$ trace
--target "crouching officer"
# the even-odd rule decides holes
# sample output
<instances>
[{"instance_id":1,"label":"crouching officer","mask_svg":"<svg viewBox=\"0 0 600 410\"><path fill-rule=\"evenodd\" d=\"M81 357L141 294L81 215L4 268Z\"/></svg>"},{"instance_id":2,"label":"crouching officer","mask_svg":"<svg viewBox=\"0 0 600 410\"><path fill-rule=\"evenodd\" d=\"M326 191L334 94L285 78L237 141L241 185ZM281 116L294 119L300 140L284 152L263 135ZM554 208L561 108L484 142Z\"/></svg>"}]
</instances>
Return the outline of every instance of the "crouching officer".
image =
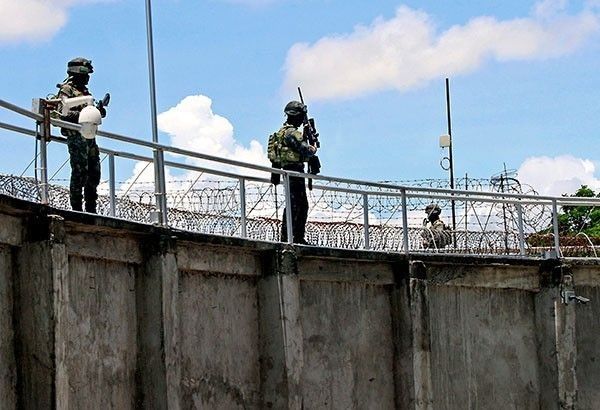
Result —
<instances>
[{"instance_id":1,"label":"crouching officer","mask_svg":"<svg viewBox=\"0 0 600 410\"><path fill-rule=\"evenodd\" d=\"M291 101L285 107L284 111L287 116L285 123L277 132L270 137L268 151L269 158L275 167L280 167L285 170L304 172L304 163L316 154L317 148L309 144L298 129L302 125L306 112L306 106L299 101ZM305 240L305 229L308 213L308 202L304 178L290 177L290 189L291 203L285 209L283 214L281 238L284 242L288 241L286 212L291 212L292 219L293 243L308 244Z\"/></svg>"},{"instance_id":2,"label":"crouching officer","mask_svg":"<svg viewBox=\"0 0 600 410\"><path fill-rule=\"evenodd\" d=\"M99 149L95 139L86 139L77 131L61 128L61 134L67 137L67 142L70 158L71 171L70 188L70 203L73 210L82 211L83 199L85 199L85 212L96 213L97 193L97 187L100 181L101 171L99 153ZM62 83L56 85L59 89L57 97L63 99L90 95L87 85L93 70L92 62L84 58L74 58L67 63L67 79ZM73 107L66 113L60 115L61 120L74 123L78 123L80 112L86 105ZM97 107L103 118L107 114L105 109L100 103ZM62 112L62 104L59 104L58 113Z\"/></svg>"},{"instance_id":3,"label":"crouching officer","mask_svg":"<svg viewBox=\"0 0 600 410\"><path fill-rule=\"evenodd\" d=\"M441 219L440 220L441 208L436 204L430 204L425 207L425 212L427 215L423 222L423 227L424 229L422 233L423 245L426 248L432 248L434 249L443 248L452 243L452 237L450 231Z\"/></svg>"}]
</instances>

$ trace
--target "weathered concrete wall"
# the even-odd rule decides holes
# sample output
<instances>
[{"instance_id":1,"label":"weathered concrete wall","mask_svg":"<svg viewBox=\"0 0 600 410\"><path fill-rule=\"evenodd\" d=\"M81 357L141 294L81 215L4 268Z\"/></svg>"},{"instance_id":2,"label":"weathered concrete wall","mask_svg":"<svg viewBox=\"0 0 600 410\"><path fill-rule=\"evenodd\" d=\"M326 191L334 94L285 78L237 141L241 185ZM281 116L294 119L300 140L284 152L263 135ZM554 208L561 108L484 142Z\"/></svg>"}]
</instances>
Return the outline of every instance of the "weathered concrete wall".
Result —
<instances>
[{"instance_id":1,"label":"weathered concrete wall","mask_svg":"<svg viewBox=\"0 0 600 410\"><path fill-rule=\"evenodd\" d=\"M298 247L179 232L87 215L54 210L0 196L0 396L2 409L80 408L223 409L360 409L565 408L594 409L600 400L600 321L600 263L596 261L457 257L438 255L411 256ZM588 305L563 304L561 294L571 290L592 300Z\"/></svg>"},{"instance_id":2,"label":"weathered concrete wall","mask_svg":"<svg viewBox=\"0 0 600 410\"><path fill-rule=\"evenodd\" d=\"M136 266L117 262L74 256L70 256L68 261L69 271L68 280L68 321L64 330L66 336L65 361L65 372L68 378L68 398L69 408L81 408L85 402L91 402L99 408L132 408L135 401L135 376L137 347L136 340L135 278Z\"/></svg>"},{"instance_id":3,"label":"weathered concrete wall","mask_svg":"<svg viewBox=\"0 0 600 410\"><path fill-rule=\"evenodd\" d=\"M382 286L366 285L362 283L338 283L301 281L301 323L304 335L304 363L301 382L303 395L307 408L327 408L364 409L372 407L376 402L378 408L394 408L393 346L389 292Z\"/></svg>"},{"instance_id":4,"label":"weathered concrete wall","mask_svg":"<svg viewBox=\"0 0 600 410\"><path fill-rule=\"evenodd\" d=\"M13 282L13 273L12 252L11 247L0 244L0 402L10 409L16 407L16 367L14 351L13 312L13 292L12 288Z\"/></svg>"},{"instance_id":5,"label":"weathered concrete wall","mask_svg":"<svg viewBox=\"0 0 600 410\"><path fill-rule=\"evenodd\" d=\"M598 407L600 402L600 284L600 273L596 267L589 267L585 265L573 266L573 273L576 293L590 299L590 303L577 306L576 327L577 353L577 365L578 402L579 408L592 409Z\"/></svg>"},{"instance_id":6,"label":"weathered concrete wall","mask_svg":"<svg viewBox=\"0 0 600 410\"><path fill-rule=\"evenodd\" d=\"M431 368L435 409L482 408L505 408L540 409L538 394L539 388L536 357L536 329L532 314L534 310L533 293L524 290L454 287L436 285L429 287L429 308L431 336Z\"/></svg>"},{"instance_id":7,"label":"weathered concrete wall","mask_svg":"<svg viewBox=\"0 0 600 410\"><path fill-rule=\"evenodd\" d=\"M214 409L233 409L260 408L259 335L258 316L257 278L260 274L260 262L255 254L243 252L233 252L229 249L188 245L181 247L183 269L180 280L181 349L181 398L182 408L191 409L209 408Z\"/></svg>"},{"instance_id":8,"label":"weathered concrete wall","mask_svg":"<svg viewBox=\"0 0 600 410\"><path fill-rule=\"evenodd\" d=\"M14 315L14 268L15 247L22 243L23 230L21 218L0 213L0 404L8 409L17 408L17 372L16 367L14 329L13 323Z\"/></svg>"}]
</instances>

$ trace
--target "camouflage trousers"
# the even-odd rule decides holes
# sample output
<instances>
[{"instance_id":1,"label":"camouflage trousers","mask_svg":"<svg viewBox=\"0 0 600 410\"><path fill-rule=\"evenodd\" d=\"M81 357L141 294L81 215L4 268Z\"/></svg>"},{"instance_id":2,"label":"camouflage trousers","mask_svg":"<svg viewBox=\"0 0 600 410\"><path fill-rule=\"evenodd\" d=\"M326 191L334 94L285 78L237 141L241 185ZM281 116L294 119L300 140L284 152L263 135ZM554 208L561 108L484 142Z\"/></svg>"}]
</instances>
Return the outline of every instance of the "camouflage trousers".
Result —
<instances>
[{"instance_id":1,"label":"camouflage trousers","mask_svg":"<svg viewBox=\"0 0 600 410\"><path fill-rule=\"evenodd\" d=\"M85 199L85 209L87 212L96 213L97 191L97 187L100 181L101 171L99 153L99 149L96 143L95 139L88 140L82 137L80 133L72 132L62 133L67 135L67 143L70 156L71 173L70 186L70 202L73 210L82 211L82 207L83 199Z\"/></svg>"}]
</instances>

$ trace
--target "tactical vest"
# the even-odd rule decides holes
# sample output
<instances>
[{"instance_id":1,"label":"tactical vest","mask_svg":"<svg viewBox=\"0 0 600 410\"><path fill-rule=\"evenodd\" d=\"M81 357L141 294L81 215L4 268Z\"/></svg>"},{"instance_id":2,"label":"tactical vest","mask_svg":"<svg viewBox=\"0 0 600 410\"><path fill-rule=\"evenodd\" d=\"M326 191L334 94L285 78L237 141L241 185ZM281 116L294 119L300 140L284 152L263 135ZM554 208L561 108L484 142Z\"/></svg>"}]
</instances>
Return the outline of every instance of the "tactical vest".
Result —
<instances>
[{"instance_id":1,"label":"tactical vest","mask_svg":"<svg viewBox=\"0 0 600 410\"><path fill-rule=\"evenodd\" d=\"M56 95L49 95L48 98L59 98L63 96L67 98L80 97L78 96L90 95L89 90L81 91L79 90L67 80L66 82L60 83L56 85L59 89ZM51 112L51 117L59 119L60 117L60 112L62 108L62 104L59 104L55 110ZM80 110L85 106L83 105L79 107L74 107L75 110Z\"/></svg>"},{"instance_id":2,"label":"tactical vest","mask_svg":"<svg viewBox=\"0 0 600 410\"><path fill-rule=\"evenodd\" d=\"M292 163L297 163L302 162L300 154L289 147L285 144L285 138L288 134L297 130L296 128L290 125L285 125L278 131L269 136L267 153L270 161L275 164L279 164L281 166Z\"/></svg>"}]
</instances>

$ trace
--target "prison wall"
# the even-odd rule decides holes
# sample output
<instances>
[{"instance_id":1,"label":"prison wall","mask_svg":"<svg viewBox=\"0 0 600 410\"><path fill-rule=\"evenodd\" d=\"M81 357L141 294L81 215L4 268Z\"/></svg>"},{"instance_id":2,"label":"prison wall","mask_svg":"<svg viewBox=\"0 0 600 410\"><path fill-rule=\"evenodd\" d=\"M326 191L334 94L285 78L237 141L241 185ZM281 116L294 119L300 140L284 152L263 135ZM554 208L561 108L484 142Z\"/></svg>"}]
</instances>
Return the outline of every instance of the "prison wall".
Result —
<instances>
[{"instance_id":1,"label":"prison wall","mask_svg":"<svg viewBox=\"0 0 600 410\"><path fill-rule=\"evenodd\" d=\"M292 246L185 232L55 209L0 196L0 401L6 409L150 408L155 409L356 409L569 408L592 409L599 399L600 361L599 343L600 264L593 260L552 260L431 254L409 255ZM586 305L562 304L561 295L568 290L592 300Z\"/></svg>"}]
</instances>

